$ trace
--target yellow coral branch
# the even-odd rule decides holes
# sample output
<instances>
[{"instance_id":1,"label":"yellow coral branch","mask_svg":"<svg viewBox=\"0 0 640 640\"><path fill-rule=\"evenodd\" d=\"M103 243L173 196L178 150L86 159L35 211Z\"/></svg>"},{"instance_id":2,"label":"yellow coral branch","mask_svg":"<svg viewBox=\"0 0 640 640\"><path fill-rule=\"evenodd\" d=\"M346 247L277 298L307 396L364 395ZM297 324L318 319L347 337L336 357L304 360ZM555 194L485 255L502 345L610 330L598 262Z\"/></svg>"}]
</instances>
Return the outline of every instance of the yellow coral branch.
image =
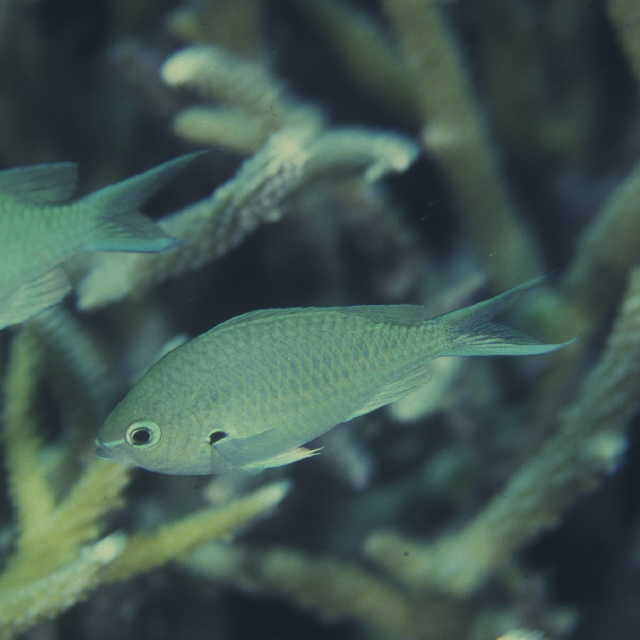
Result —
<instances>
[{"instance_id":1,"label":"yellow coral branch","mask_svg":"<svg viewBox=\"0 0 640 640\"><path fill-rule=\"evenodd\" d=\"M38 379L39 351L37 340L32 332L23 331L17 334L11 346L10 358L4 393L5 402L4 419L5 462L11 495L17 515L19 528L25 538L39 529L42 518L48 518L54 509L54 495L46 477L40 455L41 439L37 433L34 412L35 387Z\"/></svg>"},{"instance_id":2,"label":"yellow coral branch","mask_svg":"<svg viewBox=\"0 0 640 640\"><path fill-rule=\"evenodd\" d=\"M35 386L38 370L38 347L34 333L22 331L13 342L5 393L6 402L4 431L6 463L11 493L18 516L19 534L16 551L9 559L0 580L0 589L9 589L43 577L68 562L80 546L95 539L100 530L99 519L121 502L120 493L128 481L129 471L124 467L96 461L59 505L46 475L40 454L41 440L37 434L33 408L35 404Z\"/></svg>"},{"instance_id":3,"label":"yellow coral branch","mask_svg":"<svg viewBox=\"0 0 640 640\"><path fill-rule=\"evenodd\" d=\"M65 547L70 551L95 538L101 533L103 517L110 511L120 506L123 501L122 493L129 481L131 472L130 468L96 459L88 467L79 480L72 488L66 498L54 512L50 526L60 538L60 542L57 546L61 553Z\"/></svg>"},{"instance_id":4,"label":"yellow coral branch","mask_svg":"<svg viewBox=\"0 0 640 640\"><path fill-rule=\"evenodd\" d=\"M111 564L104 574L104 580L110 582L125 579L132 575L155 568L185 553L206 542L228 536L258 517L271 511L285 496L289 487L288 482L278 482L259 489L222 507L208 508L177 521L163 526L153 532L145 534L136 534L131 537L124 552Z\"/></svg>"},{"instance_id":5,"label":"yellow coral branch","mask_svg":"<svg viewBox=\"0 0 640 640\"><path fill-rule=\"evenodd\" d=\"M0 591L0 640L8 640L42 620L52 617L76 602L99 582L100 570L107 565L122 551L125 541L124 534L113 534L95 544L81 550L74 561L48 574L44 572L41 578L17 587Z\"/></svg>"}]
</instances>

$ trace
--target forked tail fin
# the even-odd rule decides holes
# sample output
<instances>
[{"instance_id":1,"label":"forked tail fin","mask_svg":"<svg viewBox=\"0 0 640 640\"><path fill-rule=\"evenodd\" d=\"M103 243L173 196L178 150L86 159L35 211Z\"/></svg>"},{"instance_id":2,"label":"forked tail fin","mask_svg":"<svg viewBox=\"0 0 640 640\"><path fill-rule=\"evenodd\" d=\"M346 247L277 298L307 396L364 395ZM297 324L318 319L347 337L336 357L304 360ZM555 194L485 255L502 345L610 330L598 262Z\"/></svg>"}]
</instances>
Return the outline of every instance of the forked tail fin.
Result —
<instances>
[{"instance_id":1,"label":"forked tail fin","mask_svg":"<svg viewBox=\"0 0 640 640\"><path fill-rule=\"evenodd\" d=\"M462 309L448 313L438 318L447 328L449 336L449 345L441 355L446 356L489 356L498 355L511 356L534 355L552 352L573 343L575 338L562 343L553 344L543 343L511 327L491 322L492 318L506 308L522 293L541 283L545 277L540 277L517 286L497 296Z\"/></svg>"},{"instance_id":2,"label":"forked tail fin","mask_svg":"<svg viewBox=\"0 0 640 640\"><path fill-rule=\"evenodd\" d=\"M78 206L91 208L92 228L87 246L89 250L110 251L158 252L170 248L176 244L176 240L165 233L159 225L138 212L138 208L167 182L176 175L189 163L204 152L193 152L164 163L145 172L106 187L88 195L78 202Z\"/></svg>"}]
</instances>

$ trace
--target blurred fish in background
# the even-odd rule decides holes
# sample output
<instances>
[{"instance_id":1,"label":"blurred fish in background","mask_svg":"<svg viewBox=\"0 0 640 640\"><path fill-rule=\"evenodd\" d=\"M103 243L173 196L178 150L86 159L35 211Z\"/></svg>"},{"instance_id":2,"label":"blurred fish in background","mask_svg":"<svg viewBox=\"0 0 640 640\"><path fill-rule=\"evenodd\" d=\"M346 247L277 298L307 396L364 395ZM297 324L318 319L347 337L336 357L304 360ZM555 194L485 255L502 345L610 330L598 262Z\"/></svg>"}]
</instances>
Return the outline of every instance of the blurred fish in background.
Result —
<instances>
[{"instance_id":1,"label":"blurred fish in background","mask_svg":"<svg viewBox=\"0 0 640 640\"><path fill-rule=\"evenodd\" d=\"M3 240L2 252L4 261L0 284L0 328L21 322L60 301L71 288L60 264L81 251L112 251L157 252L173 247L176 241L138 212L137 208L194 157L192 153L122 182L104 188L73 203L66 203L74 193L77 179L77 169L73 163L57 163L10 169L0 171L0 236Z\"/></svg>"}]
</instances>

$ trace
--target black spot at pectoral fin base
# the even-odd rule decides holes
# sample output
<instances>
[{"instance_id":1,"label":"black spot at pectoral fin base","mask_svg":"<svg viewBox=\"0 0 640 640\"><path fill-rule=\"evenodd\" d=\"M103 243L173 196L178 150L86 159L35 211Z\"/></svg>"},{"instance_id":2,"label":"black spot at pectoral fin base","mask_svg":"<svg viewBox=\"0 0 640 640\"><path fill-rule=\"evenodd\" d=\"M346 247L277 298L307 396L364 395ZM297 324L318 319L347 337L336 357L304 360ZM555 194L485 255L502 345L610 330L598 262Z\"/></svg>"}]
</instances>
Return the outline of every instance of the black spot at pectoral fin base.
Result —
<instances>
[{"instance_id":1,"label":"black spot at pectoral fin base","mask_svg":"<svg viewBox=\"0 0 640 640\"><path fill-rule=\"evenodd\" d=\"M227 437L227 433L221 430L214 430L209 434L208 439L209 444L212 445Z\"/></svg>"}]
</instances>

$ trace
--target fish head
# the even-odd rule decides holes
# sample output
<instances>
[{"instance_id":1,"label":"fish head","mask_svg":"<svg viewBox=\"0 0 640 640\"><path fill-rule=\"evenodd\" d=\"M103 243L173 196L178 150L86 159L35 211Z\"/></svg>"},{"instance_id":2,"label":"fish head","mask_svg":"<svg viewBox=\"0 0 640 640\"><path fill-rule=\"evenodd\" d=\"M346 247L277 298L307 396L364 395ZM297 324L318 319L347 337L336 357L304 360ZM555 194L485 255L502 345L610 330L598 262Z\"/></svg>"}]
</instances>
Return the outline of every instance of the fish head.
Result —
<instances>
[{"instance_id":1,"label":"fish head","mask_svg":"<svg viewBox=\"0 0 640 640\"><path fill-rule=\"evenodd\" d=\"M160 391L143 378L113 410L100 430L96 442L96 453L99 457L165 474L186 475L210 474L222 469L223 465L215 463L215 457L208 434L198 424L188 402L176 397L167 389Z\"/></svg>"}]
</instances>

